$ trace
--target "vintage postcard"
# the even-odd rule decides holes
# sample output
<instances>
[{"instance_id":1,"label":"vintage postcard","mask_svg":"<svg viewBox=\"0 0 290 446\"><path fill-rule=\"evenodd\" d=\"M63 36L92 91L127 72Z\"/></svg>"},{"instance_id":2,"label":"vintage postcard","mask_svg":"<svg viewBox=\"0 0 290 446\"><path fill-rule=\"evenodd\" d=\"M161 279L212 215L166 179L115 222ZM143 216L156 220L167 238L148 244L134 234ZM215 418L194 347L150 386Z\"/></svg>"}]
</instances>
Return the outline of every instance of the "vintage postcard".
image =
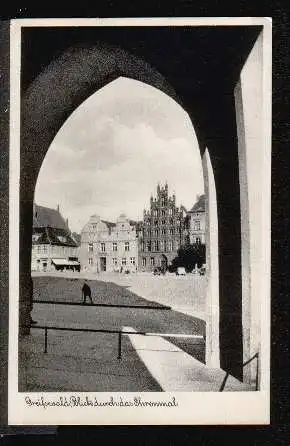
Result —
<instances>
[{"instance_id":1,"label":"vintage postcard","mask_svg":"<svg viewBox=\"0 0 290 446\"><path fill-rule=\"evenodd\" d=\"M171 425L269 424L270 348L270 203L271 181L271 18L146 18L141 19L22 19L11 21L10 203L9 362L9 424L18 425Z\"/></svg>"}]
</instances>

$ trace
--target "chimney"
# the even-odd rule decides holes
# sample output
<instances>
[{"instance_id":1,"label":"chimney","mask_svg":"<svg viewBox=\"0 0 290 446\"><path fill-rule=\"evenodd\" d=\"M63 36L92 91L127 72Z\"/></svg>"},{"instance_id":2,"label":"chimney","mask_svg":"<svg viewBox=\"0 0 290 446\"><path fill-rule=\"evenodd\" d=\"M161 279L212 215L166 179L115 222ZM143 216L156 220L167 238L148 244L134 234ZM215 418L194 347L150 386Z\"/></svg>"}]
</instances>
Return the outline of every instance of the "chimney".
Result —
<instances>
[{"instance_id":1,"label":"chimney","mask_svg":"<svg viewBox=\"0 0 290 446\"><path fill-rule=\"evenodd\" d=\"M57 208L57 212L59 213L60 212L60 208L58 203Z\"/></svg>"}]
</instances>

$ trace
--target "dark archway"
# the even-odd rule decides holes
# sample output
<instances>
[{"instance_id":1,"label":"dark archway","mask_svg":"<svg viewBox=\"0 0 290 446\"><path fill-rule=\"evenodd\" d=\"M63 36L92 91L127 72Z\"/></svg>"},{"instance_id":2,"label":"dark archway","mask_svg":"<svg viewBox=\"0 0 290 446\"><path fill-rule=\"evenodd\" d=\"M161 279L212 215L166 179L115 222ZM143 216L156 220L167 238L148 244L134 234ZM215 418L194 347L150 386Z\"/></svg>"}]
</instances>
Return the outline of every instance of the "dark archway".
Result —
<instances>
[{"instance_id":1,"label":"dark archway","mask_svg":"<svg viewBox=\"0 0 290 446\"><path fill-rule=\"evenodd\" d=\"M139 39L126 37L124 47L140 57L133 56L127 51L111 45L90 43L80 46L74 41L72 47L61 33L61 40L66 42L65 52L51 63L44 62L45 69L39 68L37 77L33 80L33 75L29 76L29 70L25 71L26 90L22 99L21 144L20 209L20 332L24 333L28 320L31 293L30 268L30 245L32 226L32 210L34 190L38 173L47 150L55 135L69 115L91 94L118 77L123 76L139 80L159 89L180 103L189 114L195 126L202 154L207 146L210 153L216 183L219 226L220 312L220 342L221 366L240 379L243 374L241 263L241 228L238 157L234 99L233 90L243 64L260 30L252 26L250 31L244 27L226 28L222 29L192 29L194 39L189 39L191 29L179 29L175 34L170 30L161 30L161 41L151 42L156 30L127 30L125 34L140 33ZM124 39L124 30L113 30L113 43L122 45ZM177 43L183 49L181 53L176 52ZM107 29L102 31L104 37L110 34ZM141 60L148 60L157 70ZM132 48L128 48L128 41L132 42ZM192 62L194 53L196 63Z\"/></svg>"},{"instance_id":2,"label":"dark archway","mask_svg":"<svg viewBox=\"0 0 290 446\"><path fill-rule=\"evenodd\" d=\"M165 271L167 270L168 266L168 261L167 257L163 254L162 253L161 260L161 267L162 271L166 272Z\"/></svg>"}]
</instances>

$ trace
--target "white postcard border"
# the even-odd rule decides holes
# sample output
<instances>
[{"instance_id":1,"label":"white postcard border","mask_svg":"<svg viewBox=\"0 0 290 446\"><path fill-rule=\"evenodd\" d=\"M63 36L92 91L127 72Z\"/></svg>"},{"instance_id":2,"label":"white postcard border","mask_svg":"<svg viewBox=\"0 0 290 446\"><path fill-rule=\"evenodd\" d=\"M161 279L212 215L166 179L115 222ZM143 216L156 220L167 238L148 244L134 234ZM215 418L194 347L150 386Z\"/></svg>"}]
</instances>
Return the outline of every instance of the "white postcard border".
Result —
<instances>
[{"instance_id":1,"label":"white postcard border","mask_svg":"<svg viewBox=\"0 0 290 446\"><path fill-rule=\"evenodd\" d=\"M20 19L11 21L11 32L10 53L11 57L10 74L11 89L10 96L10 151L9 200L9 351L8 382L8 416L9 424L16 425L131 425L189 425L268 424L270 420L270 245L271 169L271 18L155 18L133 19ZM49 392L18 393L18 345L19 261L19 190L20 168L20 80L21 58L21 28L39 26L185 26L222 26L264 25L264 37L263 41L265 52L263 86L264 97L265 149L265 161L268 168L268 176L264 178L265 201L263 208L263 232L265 243L263 276L265 280L261 280L262 292L265 298L261 314L262 352L262 371L261 390L256 392L230 392L186 393L182 392L170 393L165 392L143 393L85 393L65 392L61 393ZM75 397L88 404L81 407L67 407L56 404ZM146 407L138 406L138 402L163 401L172 404L166 407ZM90 405L88 401L95 402L95 398L100 402L112 402L108 407ZM30 406L29 401L39 401L39 405ZM44 407L47 400L57 405ZM116 406L121 400L123 405ZM126 402L134 404L126 406Z\"/></svg>"}]
</instances>

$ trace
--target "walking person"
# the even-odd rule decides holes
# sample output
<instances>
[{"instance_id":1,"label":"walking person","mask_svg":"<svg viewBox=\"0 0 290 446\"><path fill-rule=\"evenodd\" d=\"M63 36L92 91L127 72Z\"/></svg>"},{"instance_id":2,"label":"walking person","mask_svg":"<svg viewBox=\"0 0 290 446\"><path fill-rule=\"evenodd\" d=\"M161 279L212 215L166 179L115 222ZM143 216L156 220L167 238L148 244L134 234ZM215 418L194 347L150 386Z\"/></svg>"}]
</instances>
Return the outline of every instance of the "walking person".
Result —
<instances>
[{"instance_id":1,"label":"walking person","mask_svg":"<svg viewBox=\"0 0 290 446\"><path fill-rule=\"evenodd\" d=\"M89 299L91 304L93 304L93 302L91 294L91 289L87 282L85 281L82 288L82 292L83 304L87 304L86 303L87 296Z\"/></svg>"}]
</instances>

